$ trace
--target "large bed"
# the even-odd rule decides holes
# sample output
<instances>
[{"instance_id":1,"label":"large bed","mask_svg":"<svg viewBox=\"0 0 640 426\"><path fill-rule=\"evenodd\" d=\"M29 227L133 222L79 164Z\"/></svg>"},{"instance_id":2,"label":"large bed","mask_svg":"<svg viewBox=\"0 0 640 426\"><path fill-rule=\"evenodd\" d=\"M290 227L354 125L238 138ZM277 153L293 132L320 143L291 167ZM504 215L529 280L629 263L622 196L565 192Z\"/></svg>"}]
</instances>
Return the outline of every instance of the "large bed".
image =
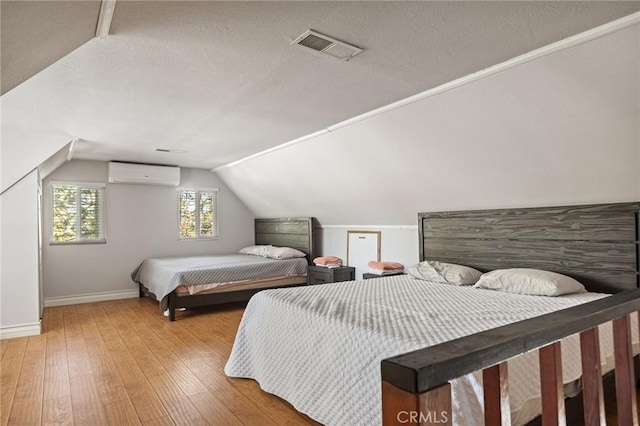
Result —
<instances>
[{"instance_id":1,"label":"large bed","mask_svg":"<svg viewBox=\"0 0 640 426\"><path fill-rule=\"evenodd\" d=\"M297 289L270 290L255 296L248 304L225 371L228 376L255 379L263 389L288 401L297 409L322 423L332 425L369 425L381 423L380 361L390 357L606 297L608 293L638 288L638 202L606 205L419 214L420 260L433 259L472 266L484 271L514 267L525 267L551 270L579 278L591 292L557 297L530 296L420 281L404 275ZM525 424L540 414L540 394L537 353L531 352L508 361L512 424ZM473 373L452 381L453 425L475 425L482 416L483 395L481 374ZM579 338L574 336L563 340L563 381L568 395L573 394L581 374ZM612 368L613 343L611 325L600 325L603 371Z\"/></svg>"},{"instance_id":2,"label":"large bed","mask_svg":"<svg viewBox=\"0 0 640 426\"><path fill-rule=\"evenodd\" d=\"M307 266L313 260L314 244L314 219L307 217L255 219L255 244L260 246L269 245L292 248L305 254L304 258L275 259L249 254L236 253L205 256L150 258L143 261L132 273L132 278L140 287L140 297L148 295L159 301L160 307L174 322L177 309L249 300L253 295L264 289L306 285Z\"/></svg>"}]
</instances>

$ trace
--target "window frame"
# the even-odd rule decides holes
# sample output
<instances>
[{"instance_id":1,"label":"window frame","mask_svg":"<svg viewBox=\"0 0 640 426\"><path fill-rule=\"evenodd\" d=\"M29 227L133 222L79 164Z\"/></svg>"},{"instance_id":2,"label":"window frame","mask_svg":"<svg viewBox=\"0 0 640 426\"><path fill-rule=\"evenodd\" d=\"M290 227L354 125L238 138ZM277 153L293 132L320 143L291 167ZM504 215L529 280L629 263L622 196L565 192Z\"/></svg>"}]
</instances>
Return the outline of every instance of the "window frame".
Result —
<instances>
[{"instance_id":1,"label":"window frame","mask_svg":"<svg viewBox=\"0 0 640 426\"><path fill-rule=\"evenodd\" d=\"M183 187L177 189L177 227L178 241L191 241L214 240L220 239L219 224L219 188L209 187ZM185 191L191 191L195 192L195 199L196 203L195 207L196 215L195 227L197 236L193 237L181 237L181 218L182 214L181 207L181 194ZM204 193L213 193L214 199L213 220L212 225L214 233L213 235L200 235L200 224L201 220L200 213L200 193Z\"/></svg>"},{"instance_id":2,"label":"window frame","mask_svg":"<svg viewBox=\"0 0 640 426\"><path fill-rule=\"evenodd\" d=\"M50 222L48 227L49 245L72 245L95 244L106 244L107 238L106 213L106 183L98 182L57 181L49 181L48 185L49 193L49 207L48 218ZM54 196L54 186L73 186L77 188L76 201L76 214L78 217L76 224L76 239L67 241L58 241L54 239L54 207L55 203ZM101 217L102 233L102 238L94 239L78 238L81 234L80 205L80 198L79 194L81 189L100 189L99 217Z\"/></svg>"}]
</instances>

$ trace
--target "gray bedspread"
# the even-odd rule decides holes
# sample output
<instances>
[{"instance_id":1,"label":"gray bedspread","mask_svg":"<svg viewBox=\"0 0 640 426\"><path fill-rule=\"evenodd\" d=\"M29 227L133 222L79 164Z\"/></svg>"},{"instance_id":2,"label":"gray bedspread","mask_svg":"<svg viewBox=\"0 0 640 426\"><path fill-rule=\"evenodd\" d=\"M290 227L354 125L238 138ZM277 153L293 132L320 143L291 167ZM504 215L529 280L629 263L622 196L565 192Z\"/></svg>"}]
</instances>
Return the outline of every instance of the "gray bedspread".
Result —
<instances>
[{"instance_id":1,"label":"gray bedspread","mask_svg":"<svg viewBox=\"0 0 640 426\"><path fill-rule=\"evenodd\" d=\"M165 297L180 285L191 285L232 282L257 279L306 274L307 270L307 260L303 258L278 260L252 255L240 254L206 256L157 258L150 258L145 260L132 272L131 276L134 281L143 285L163 304Z\"/></svg>"}]
</instances>

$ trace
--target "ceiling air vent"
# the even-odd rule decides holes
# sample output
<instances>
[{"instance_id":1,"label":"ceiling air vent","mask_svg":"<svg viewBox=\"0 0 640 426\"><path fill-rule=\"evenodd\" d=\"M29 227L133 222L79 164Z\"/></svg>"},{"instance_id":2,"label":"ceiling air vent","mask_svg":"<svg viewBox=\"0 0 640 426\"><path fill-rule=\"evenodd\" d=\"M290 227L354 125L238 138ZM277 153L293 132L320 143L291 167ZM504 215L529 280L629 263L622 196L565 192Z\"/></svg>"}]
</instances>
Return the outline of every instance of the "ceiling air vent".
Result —
<instances>
[{"instance_id":1,"label":"ceiling air vent","mask_svg":"<svg viewBox=\"0 0 640 426\"><path fill-rule=\"evenodd\" d=\"M308 30L296 38L291 44L299 46L340 59L347 61L362 51L362 49L321 34L311 30Z\"/></svg>"}]
</instances>

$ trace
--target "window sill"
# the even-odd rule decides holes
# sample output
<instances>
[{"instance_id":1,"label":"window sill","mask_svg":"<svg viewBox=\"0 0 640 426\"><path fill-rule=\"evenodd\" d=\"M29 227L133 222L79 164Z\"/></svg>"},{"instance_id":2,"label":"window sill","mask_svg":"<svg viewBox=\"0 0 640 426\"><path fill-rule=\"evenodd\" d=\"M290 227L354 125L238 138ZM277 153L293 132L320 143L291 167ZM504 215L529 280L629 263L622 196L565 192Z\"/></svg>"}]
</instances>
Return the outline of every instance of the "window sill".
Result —
<instances>
[{"instance_id":1,"label":"window sill","mask_svg":"<svg viewBox=\"0 0 640 426\"><path fill-rule=\"evenodd\" d=\"M85 240L63 241L50 241L49 244L51 246L55 246L78 245L87 245L102 244L106 244L106 240L102 239L103 240Z\"/></svg>"},{"instance_id":2,"label":"window sill","mask_svg":"<svg viewBox=\"0 0 640 426\"><path fill-rule=\"evenodd\" d=\"M216 237L204 237L184 238L178 238L178 242L183 242L200 241L204 241L219 240L219 236L214 236Z\"/></svg>"}]
</instances>

